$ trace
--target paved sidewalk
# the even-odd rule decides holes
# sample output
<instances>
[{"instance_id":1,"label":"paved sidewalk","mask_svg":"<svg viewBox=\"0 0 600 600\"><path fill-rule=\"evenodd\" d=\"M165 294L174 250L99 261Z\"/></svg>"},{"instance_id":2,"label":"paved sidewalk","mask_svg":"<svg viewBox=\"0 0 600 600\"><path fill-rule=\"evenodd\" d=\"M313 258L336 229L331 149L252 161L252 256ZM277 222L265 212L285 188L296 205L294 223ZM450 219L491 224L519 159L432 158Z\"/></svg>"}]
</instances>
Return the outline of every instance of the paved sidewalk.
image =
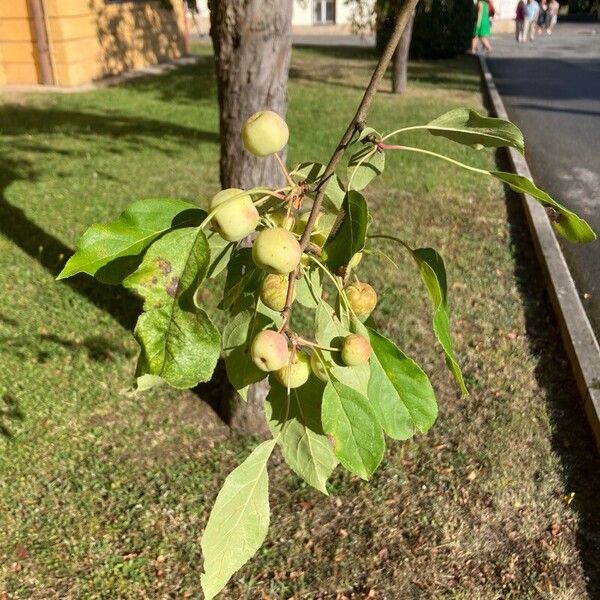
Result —
<instances>
[{"instance_id":1,"label":"paved sidewalk","mask_svg":"<svg viewBox=\"0 0 600 600\"><path fill-rule=\"evenodd\" d=\"M552 36L539 36L532 44L516 44L513 36L498 36L493 39L494 52L487 61L510 117L524 131L526 142L526 156L536 182L558 200L587 219L596 232L600 234L600 24L559 24ZM600 337L600 241L587 245L575 246L561 240L561 245L577 286L581 298L597 336Z\"/></svg>"}]
</instances>

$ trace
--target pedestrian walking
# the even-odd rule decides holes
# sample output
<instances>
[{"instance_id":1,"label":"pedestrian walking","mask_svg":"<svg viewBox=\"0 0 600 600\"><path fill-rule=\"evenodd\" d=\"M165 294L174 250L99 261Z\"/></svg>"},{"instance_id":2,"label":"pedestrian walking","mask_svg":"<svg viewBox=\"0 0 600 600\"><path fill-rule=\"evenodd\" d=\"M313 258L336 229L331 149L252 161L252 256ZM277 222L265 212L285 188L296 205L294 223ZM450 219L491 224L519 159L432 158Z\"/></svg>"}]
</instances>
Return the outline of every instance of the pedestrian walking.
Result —
<instances>
[{"instance_id":1,"label":"pedestrian walking","mask_svg":"<svg viewBox=\"0 0 600 600\"><path fill-rule=\"evenodd\" d=\"M525 7L525 24L524 35L525 41L533 42L535 37L536 27L539 10L539 3L535 0L527 0L527 3Z\"/></svg>"},{"instance_id":2,"label":"pedestrian walking","mask_svg":"<svg viewBox=\"0 0 600 600\"><path fill-rule=\"evenodd\" d=\"M519 0L518 4L516 8L516 14L515 18L516 28L515 32L516 36L516 42L521 43L525 41L524 33L525 23L525 4L524 0Z\"/></svg>"},{"instance_id":3,"label":"pedestrian walking","mask_svg":"<svg viewBox=\"0 0 600 600\"><path fill-rule=\"evenodd\" d=\"M477 53L480 41L487 53L490 53L492 49L489 39L491 31L490 26L490 12L488 2L487 0L478 0L476 10L476 21L474 27L471 48L471 53Z\"/></svg>"},{"instance_id":4,"label":"pedestrian walking","mask_svg":"<svg viewBox=\"0 0 600 600\"><path fill-rule=\"evenodd\" d=\"M537 28L538 34L542 34L544 32L546 24L546 17L548 5L546 0L540 0L540 2L537 20Z\"/></svg>"},{"instance_id":5,"label":"pedestrian walking","mask_svg":"<svg viewBox=\"0 0 600 600\"><path fill-rule=\"evenodd\" d=\"M558 0L549 0L546 16L546 33L550 36L557 22L558 13L560 6Z\"/></svg>"}]
</instances>

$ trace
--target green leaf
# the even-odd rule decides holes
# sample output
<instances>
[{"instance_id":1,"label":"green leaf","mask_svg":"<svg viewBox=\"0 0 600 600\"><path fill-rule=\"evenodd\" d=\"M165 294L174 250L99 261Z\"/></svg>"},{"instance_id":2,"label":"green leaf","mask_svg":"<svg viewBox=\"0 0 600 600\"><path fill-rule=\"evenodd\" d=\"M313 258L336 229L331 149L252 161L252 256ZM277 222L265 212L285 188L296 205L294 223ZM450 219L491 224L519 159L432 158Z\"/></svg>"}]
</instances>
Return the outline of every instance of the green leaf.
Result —
<instances>
[{"instance_id":1,"label":"green leaf","mask_svg":"<svg viewBox=\"0 0 600 600\"><path fill-rule=\"evenodd\" d=\"M265 272L256 267L255 263L253 262L250 248L241 248L233 254L227 266L227 273L222 300L218 307L223 310L230 310L240 301L248 295L255 295L260 286Z\"/></svg>"},{"instance_id":2,"label":"green leaf","mask_svg":"<svg viewBox=\"0 0 600 600\"><path fill-rule=\"evenodd\" d=\"M223 352L225 356L225 363L229 381L242 397L246 399L248 386L264 379L267 374L259 369L252 360L249 354L249 345L257 333L274 325L272 320L254 308L243 310L234 316L226 325L223 332Z\"/></svg>"},{"instance_id":3,"label":"green leaf","mask_svg":"<svg viewBox=\"0 0 600 600\"><path fill-rule=\"evenodd\" d=\"M417 265L422 279L426 286L434 308L433 323L433 330L444 352L447 366L456 380L463 395L468 394L460 366L454 352L450 328L447 298L447 282L445 266L442 257L433 248L425 248L413 249L405 242L397 237L385 235L376 235L371 239L388 239L398 243L409 252ZM400 268L391 258L381 253L398 268Z\"/></svg>"},{"instance_id":4,"label":"green leaf","mask_svg":"<svg viewBox=\"0 0 600 600\"><path fill-rule=\"evenodd\" d=\"M383 172L385 167L385 153L381 151L373 144L367 143L350 158L347 171L348 179L348 189L359 191L365 188L372 180Z\"/></svg>"},{"instance_id":5,"label":"green leaf","mask_svg":"<svg viewBox=\"0 0 600 600\"><path fill-rule=\"evenodd\" d=\"M351 367L347 366L341 361L340 352L334 352L326 350L319 350L329 368L330 374L337 380L361 394L366 396L368 392L370 369L367 363ZM315 313L315 339L322 346L337 348L341 346L342 339L351 333L348 327L343 325L335 314L334 310L322 300Z\"/></svg>"},{"instance_id":6,"label":"green leaf","mask_svg":"<svg viewBox=\"0 0 600 600\"><path fill-rule=\"evenodd\" d=\"M294 169L292 177L296 182L305 181L310 184L317 182L326 169L325 165L315 162L306 162L300 164ZM345 191L341 182L338 176L334 174L327 183L325 190L325 197L330 201L331 205L337 209L341 208L345 195Z\"/></svg>"},{"instance_id":7,"label":"green leaf","mask_svg":"<svg viewBox=\"0 0 600 600\"><path fill-rule=\"evenodd\" d=\"M319 268L312 264L307 268L302 268L303 277L296 282L296 301L303 306L313 309L317 307L321 299L322 291L322 287L321 274Z\"/></svg>"},{"instance_id":8,"label":"green leaf","mask_svg":"<svg viewBox=\"0 0 600 600\"><path fill-rule=\"evenodd\" d=\"M434 423L437 417L438 410L434 392L427 376L417 364L409 358L390 340L369 327L368 330L374 357L372 361L376 372L381 368L407 410L414 425L420 432L426 432ZM379 376L376 376L370 390L369 399L377 399L383 419L385 420L387 429L400 435L399 439L403 439L407 430L403 411L398 410L388 385L380 391L376 386Z\"/></svg>"},{"instance_id":9,"label":"green leaf","mask_svg":"<svg viewBox=\"0 0 600 600\"><path fill-rule=\"evenodd\" d=\"M368 479L381 462L385 449L385 443L382 429L373 410L368 401L362 394L337 381L327 383L323 394L322 415L323 430L334 438L334 453L345 468L364 479Z\"/></svg>"},{"instance_id":10,"label":"green leaf","mask_svg":"<svg viewBox=\"0 0 600 600\"><path fill-rule=\"evenodd\" d=\"M309 484L327 495L326 482L338 463L328 439L323 430L321 422L321 407L324 384L312 376L308 382L299 388L291 389L289 398L285 388L280 385L272 386L266 399L265 408L268 423L274 437L280 445L284 459L291 469Z\"/></svg>"},{"instance_id":11,"label":"green leaf","mask_svg":"<svg viewBox=\"0 0 600 600\"><path fill-rule=\"evenodd\" d=\"M432 135L443 137L458 143L478 148L487 147L513 147L524 155L524 142L523 135L519 128L511 122L503 119L488 117L466 108L458 108L448 112L428 123L425 127Z\"/></svg>"},{"instance_id":12,"label":"green leaf","mask_svg":"<svg viewBox=\"0 0 600 600\"><path fill-rule=\"evenodd\" d=\"M557 202L545 192L537 187L530 179L522 176L510 173L495 171L489 173L510 186L510 188L517 192L527 194L539 201L543 206L553 208L558 214L557 218L551 220L554 228L557 232L569 241L575 243L588 243L596 240L596 235L587 222L576 214Z\"/></svg>"},{"instance_id":13,"label":"green leaf","mask_svg":"<svg viewBox=\"0 0 600 600\"><path fill-rule=\"evenodd\" d=\"M56 279L63 279L81 273L88 273L103 283L118 284L137 268L141 260L140 256L151 243L169 230L180 227L199 225L207 213L186 201L175 199L144 199L132 203L115 221L105 224L95 224L88 228L79 240L74 255L70 258Z\"/></svg>"},{"instance_id":14,"label":"green leaf","mask_svg":"<svg viewBox=\"0 0 600 600\"><path fill-rule=\"evenodd\" d=\"M268 440L257 446L247 459L229 474L217 497L202 537L201 545L204 562L204 571L200 579L206 600L214 598L224 587L232 575L246 563L258 550L266 538L270 519L270 510L268 496L268 483L267 464L275 444L275 440Z\"/></svg>"},{"instance_id":15,"label":"green leaf","mask_svg":"<svg viewBox=\"0 0 600 600\"><path fill-rule=\"evenodd\" d=\"M447 301L447 281L444 263L438 252L431 248L420 248L410 251L417 264L423 281L427 288L434 307L433 326L434 332L445 354L446 363L458 384L463 395L467 395L468 391L465 384L461 369L454 352L450 329L449 316Z\"/></svg>"},{"instance_id":16,"label":"green leaf","mask_svg":"<svg viewBox=\"0 0 600 600\"><path fill-rule=\"evenodd\" d=\"M146 374L159 376L175 387L183 389L192 387L199 382L210 380L220 353L220 335L204 311L195 307L193 299L194 292L206 275L209 263L209 247L204 233L199 228L183 228L169 232L158 240L148 249L138 270L124 280L123 285L135 291L144 298L144 312L139 318L134 333L142 349L141 371L138 376Z\"/></svg>"},{"instance_id":17,"label":"green leaf","mask_svg":"<svg viewBox=\"0 0 600 600\"><path fill-rule=\"evenodd\" d=\"M217 232L212 231L208 233L207 237L210 249L210 264L207 275L207 278L213 278L219 275L227 266L231 256L235 243L230 242L221 237Z\"/></svg>"},{"instance_id":18,"label":"green leaf","mask_svg":"<svg viewBox=\"0 0 600 600\"><path fill-rule=\"evenodd\" d=\"M365 242L368 222L368 211L366 202L363 196L357 191L349 191L346 195L336 223L324 247L327 264L332 272L336 274L340 267L347 265L354 254L362 250Z\"/></svg>"}]
</instances>

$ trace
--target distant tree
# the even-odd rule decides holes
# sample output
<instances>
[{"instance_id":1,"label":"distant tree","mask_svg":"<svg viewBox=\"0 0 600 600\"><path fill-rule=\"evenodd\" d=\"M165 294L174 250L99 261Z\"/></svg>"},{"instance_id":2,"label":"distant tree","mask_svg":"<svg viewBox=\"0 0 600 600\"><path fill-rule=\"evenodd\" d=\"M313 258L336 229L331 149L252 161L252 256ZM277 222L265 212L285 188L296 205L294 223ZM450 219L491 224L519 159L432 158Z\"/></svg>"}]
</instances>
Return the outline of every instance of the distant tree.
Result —
<instances>
[{"instance_id":1,"label":"distant tree","mask_svg":"<svg viewBox=\"0 0 600 600\"><path fill-rule=\"evenodd\" d=\"M465 52L469 46L474 18L473 2L469 0L425 0L417 5L410 44L410 58L449 58ZM378 49L383 48L389 38L393 23L393 15L403 0L378 0L378 10L376 31Z\"/></svg>"}]
</instances>

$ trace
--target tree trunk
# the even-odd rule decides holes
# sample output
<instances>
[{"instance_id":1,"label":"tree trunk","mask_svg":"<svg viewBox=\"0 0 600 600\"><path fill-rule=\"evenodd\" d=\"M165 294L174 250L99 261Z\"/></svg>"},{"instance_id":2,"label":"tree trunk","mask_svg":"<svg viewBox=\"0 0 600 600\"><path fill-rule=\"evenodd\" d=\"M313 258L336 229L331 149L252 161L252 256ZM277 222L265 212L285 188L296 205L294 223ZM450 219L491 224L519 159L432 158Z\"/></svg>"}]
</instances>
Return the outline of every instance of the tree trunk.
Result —
<instances>
[{"instance_id":1,"label":"tree trunk","mask_svg":"<svg viewBox=\"0 0 600 600\"><path fill-rule=\"evenodd\" d=\"M256 111L267 108L285 117L287 106L287 89L291 47L292 0L212 0L209 4L212 40L215 54L220 112L220 137L221 145L220 176L222 187L252 187L258 185L277 185L283 181L274 157L257 158L244 150L240 134L242 126L246 119Z\"/></svg>"},{"instance_id":2,"label":"tree trunk","mask_svg":"<svg viewBox=\"0 0 600 600\"><path fill-rule=\"evenodd\" d=\"M397 94L404 94L407 88L407 74L409 51L412 33L413 24L415 16L414 12L402 36L394 53L392 68L392 93Z\"/></svg>"},{"instance_id":3,"label":"tree trunk","mask_svg":"<svg viewBox=\"0 0 600 600\"><path fill-rule=\"evenodd\" d=\"M291 25L293 0L209 0L212 41L215 55L220 113L220 180L223 188L232 187L279 186L284 179L273 156L258 159L244 149L241 138L241 129L246 119L260 109L270 109L285 117L287 106L287 90L291 48ZM268 389L267 380L251 386L246 403L235 394L231 395L224 394L219 412L234 430L243 433L260 434L266 431L263 405Z\"/></svg>"}]
</instances>

